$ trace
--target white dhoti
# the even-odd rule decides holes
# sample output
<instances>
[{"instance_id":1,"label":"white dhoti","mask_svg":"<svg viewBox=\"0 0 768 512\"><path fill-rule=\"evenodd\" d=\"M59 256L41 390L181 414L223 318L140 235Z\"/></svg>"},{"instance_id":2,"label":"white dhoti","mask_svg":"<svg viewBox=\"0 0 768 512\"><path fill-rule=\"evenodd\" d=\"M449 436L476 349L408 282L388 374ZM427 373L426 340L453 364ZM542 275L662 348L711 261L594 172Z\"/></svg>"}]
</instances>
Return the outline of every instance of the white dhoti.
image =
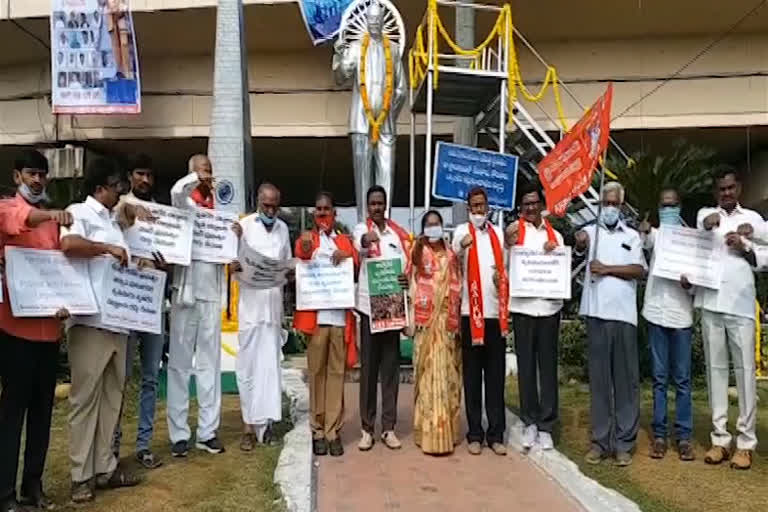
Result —
<instances>
[{"instance_id":1,"label":"white dhoti","mask_svg":"<svg viewBox=\"0 0 768 512\"><path fill-rule=\"evenodd\" d=\"M243 420L244 424L259 427L263 430L269 425L282 419L282 393L280 359L281 354L282 326L264 323L254 327L239 331L239 347L236 363L236 373Z\"/></svg>"},{"instance_id":2,"label":"white dhoti","mask_svg":"<svg viewBox=\"0 0 768 512\"><path fill-rule=\"evenodd\" d=\"M205 442L215 437L220 423L221 403L221 318L220 303L197 300L193 306L174 304L172 308L168 371L168 403L167 410L169 434L172 443L190 440L191 432L188 423L190 376L194 373L196 380L197 401L199 406L196 441Z\"/></svg>"}]
</instances>

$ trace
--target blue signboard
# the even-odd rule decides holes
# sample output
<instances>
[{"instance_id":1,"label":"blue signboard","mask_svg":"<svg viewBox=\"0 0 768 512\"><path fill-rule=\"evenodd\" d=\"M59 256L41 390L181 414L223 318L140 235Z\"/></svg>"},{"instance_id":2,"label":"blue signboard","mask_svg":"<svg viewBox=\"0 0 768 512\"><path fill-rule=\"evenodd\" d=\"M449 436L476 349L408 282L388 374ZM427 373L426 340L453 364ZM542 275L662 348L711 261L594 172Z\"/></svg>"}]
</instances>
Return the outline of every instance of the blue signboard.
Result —
<instances>
[{"instance_id":1,"label":"blue signboard","mask_svg":"<svg viewBox=\"0 0 768 512\"><path fill-rule=\"evenodd\" d=\"M339 30L342 16L347 8L354 0L301 0L300 3L301 10L307 29L314 44L317 45L333 39L337 34Z\"/></svg>"},{"instance_id":2,"label":"blue signboard","mask_svg":"<svg viewBox=\"0 0 768 512\"><path fill-rule=\"evenodd\" d=\"M469 191L476 187L482 187L487 193L489 205L494 208L509 210L514 209L518 160L517 156L479 149L441 141L437 143L432 193L434 197L456 202L464 202Z\"/></svg>"}]
</instances>

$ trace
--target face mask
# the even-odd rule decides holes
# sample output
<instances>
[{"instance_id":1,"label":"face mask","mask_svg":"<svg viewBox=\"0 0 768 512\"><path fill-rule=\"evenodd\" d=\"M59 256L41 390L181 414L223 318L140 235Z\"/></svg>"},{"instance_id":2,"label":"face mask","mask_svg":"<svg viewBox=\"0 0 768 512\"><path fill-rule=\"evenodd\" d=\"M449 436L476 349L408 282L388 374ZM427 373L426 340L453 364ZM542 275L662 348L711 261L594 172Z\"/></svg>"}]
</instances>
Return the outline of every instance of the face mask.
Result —
<instances>
[{"instance_id":1,"label":"face mask","mask_svg":"<svg viewBox=\"0 0 768 512\"><path fill-rule=\"evenodd\" d=\"M35 194L27 184L23 183L17 188L18 193L28 202L31 204L37 204L50 201L44 188L40 194Z\"/></svg>"},{"instance_id":2,"label":"face mask","mask_svg":"<svg viewBox=\"0 0 768 512\"><path fill-rule=\"evenodd\" d=\"M658 209L660 224L681 225L680 218L681 206L663 206Z\"/></svg>"},{"instance_id":3,"label":"face mask","mask_svg":"<svg viewBox=\"0 0 768 512\"><path fill-rule=\"evenodd\" d=\"M320 231L327 232L331 230L333 226L335 221L335 217L330 214L323 214L321 215L315 214L314 219L315 224Z\"/></svg>"},{"instance_id":4,"label":"face mask","mask_svg":"<svg viewBox=\"0 0 768 512\"><path fill-rule=\"evenodd\" d=\"M429 226L425 227L423 232L425 237L431 242L436 242L443 238L443 230L442 226L438 225Z\"/></svg>"},{"instance_id":5,"label":"face mask","mask_svg":"<svg viewBox=\"0 0 768 512\"><path fill-rule=\"evenodd\" d=\"M470 220L474 227L478 229L483 227L487 220L487 214L470 214Z\"/></svg>"},{"instance_id":6,"label":"face mask","mask_svg":"<svg viewBox=\"0 0 768 512\"><path fill-rule=\"evenodd\" d=\"M606 226L612 226L616 225L619 220L620 212L618 208L614 206L603 206L601 212L600 221Z\"/></svg>"},{"instance_id":7,"label":"face mask","mask_svg":"<svg viewBox=\"0 0 768 512\"><path fill-rule=\"evenodd\" d=\"M270 227L274 225L276 220L276 217L269 217L263 213L262 214L261 212L259 217L261 221L264 226Z\"/></svg>"}]
</instances>

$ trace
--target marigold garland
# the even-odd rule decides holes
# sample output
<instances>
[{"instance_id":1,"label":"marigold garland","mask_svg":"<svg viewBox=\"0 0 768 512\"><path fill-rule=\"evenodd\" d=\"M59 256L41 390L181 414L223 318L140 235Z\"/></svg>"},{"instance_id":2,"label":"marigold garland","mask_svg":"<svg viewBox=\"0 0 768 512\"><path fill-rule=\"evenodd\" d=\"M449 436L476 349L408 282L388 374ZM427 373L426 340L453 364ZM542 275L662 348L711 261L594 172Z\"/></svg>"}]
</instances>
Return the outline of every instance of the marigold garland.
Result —
<instances>
[{"instance_id":1,"label":"marigold garland","mask_svg":"<svg viewBox=\"0 0 768 512\"><path fill-rule=\"evenodd\" d=\"M388 116L391 108L393 93L394 82L393 75L393 62L390 41L386 34L382 34L383 45L385 54L386 74L386 80L382 108L378 116L374 118L368 95L366 71L367 63L367 54L370 41L370 34L366 33L362 41L360 63L360 92L364 110L367 119L371 130L371 140L372 144L376 144L380 138L381 128Z\"/></svg>"}]
</instances>

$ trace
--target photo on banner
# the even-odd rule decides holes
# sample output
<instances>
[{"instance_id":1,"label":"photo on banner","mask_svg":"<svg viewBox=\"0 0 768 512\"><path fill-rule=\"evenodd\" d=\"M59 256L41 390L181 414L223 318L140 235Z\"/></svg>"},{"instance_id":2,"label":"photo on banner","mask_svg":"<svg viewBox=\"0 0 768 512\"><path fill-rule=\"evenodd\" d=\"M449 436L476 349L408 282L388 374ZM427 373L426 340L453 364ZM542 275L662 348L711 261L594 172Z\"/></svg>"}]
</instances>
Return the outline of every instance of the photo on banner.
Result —
<instances>
[{"instance_id":1,"label":"photo on banner","mask_svg":"<svg viewBox=\"0 0 768 512\"><path fill-rule=\"evenodd\" d=\"M54 114L137 114L141 112L141 93L139 65L134 24L128 0L53 0L50 20L51 46L52 107Z\"/></svg>"},{"instance_id":2,"label":"photo on banner","mask_svg":"<svg viewBox=\"0 0 768 512\"><path fill-rule=\"evenodd\" d=\"M375 333L403 329L409 326L409 311L406 291L403 290L399 282L399 277L403 272L402 261L398 258L389 259L383 258L374 258L366 261L370 302L370 327L371 333Z\"/></svg>"},{"instance_id":3,"label":"photo on banner","mask_svg":"<svg viewBox=\"0 0 768 512\"><path fill-rule=\"evenodd\" d=\"M300 9L308 33L314 45L318 45L331 40L337 35L340 27L342 17L345 11L355 0L300 0Z\"/></svg>"}]
</instances>

